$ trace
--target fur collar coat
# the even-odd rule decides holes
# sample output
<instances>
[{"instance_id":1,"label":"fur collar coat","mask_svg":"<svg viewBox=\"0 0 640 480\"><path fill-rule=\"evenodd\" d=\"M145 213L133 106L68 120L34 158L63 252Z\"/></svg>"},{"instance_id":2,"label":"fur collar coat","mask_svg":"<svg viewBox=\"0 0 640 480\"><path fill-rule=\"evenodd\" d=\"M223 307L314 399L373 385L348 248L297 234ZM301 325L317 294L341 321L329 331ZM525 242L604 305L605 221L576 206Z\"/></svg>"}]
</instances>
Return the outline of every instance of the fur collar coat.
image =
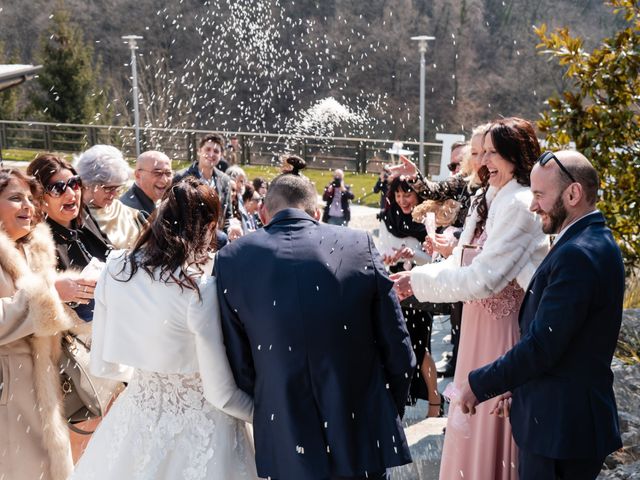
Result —
<instances>
[{"instance_id":1,"label":"fur collar coat","mask_svg":"<svg viewBox=\"0 0 640 480\"><path fill-rule=\"evenodd\" d=\"M486 194L489 210L485 226L486 239L481 251L469 266L461 267L462 246L474 243L475 232L478 216L476 209L472 210L467 219L458 244L452 255L443 262L416 267L411 272L411 285L417 300L436 303L477 300L489 297L502 291L514 278L522 288L526 288L537 267L542 261L548 250L548 237L543 233L541 221L538 216L529 210L532 198L530 188L519 184L514 178L499 190L490 187Z\"/></svg>"},{"instance_id":2,"label":"fur collar coat","mask_svg":"<svg viewBox=\"0 0 640 480\"><path fill-rule=\"evenodd\" d=\"M55 249L49 228L43 223L35 227L27 241L16 245L0 227L0 364L0 452L0 477L15 480L65 480L73 469L67 424L62 415L60 382L57 363L60 352L60 332L71 327L74 321L59 298L53 285L56 263Z\"/></svg>"}]
</instances>

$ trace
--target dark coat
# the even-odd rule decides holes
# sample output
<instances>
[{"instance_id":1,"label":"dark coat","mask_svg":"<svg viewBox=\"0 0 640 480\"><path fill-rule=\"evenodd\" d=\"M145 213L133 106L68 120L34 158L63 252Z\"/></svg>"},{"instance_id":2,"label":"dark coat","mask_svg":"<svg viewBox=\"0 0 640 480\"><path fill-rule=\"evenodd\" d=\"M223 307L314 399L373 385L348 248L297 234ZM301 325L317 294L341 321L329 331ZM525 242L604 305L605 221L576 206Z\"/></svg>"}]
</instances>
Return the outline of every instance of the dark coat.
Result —
<instances>
[{"instance_id":1,"label":"dark coat","mask_svg":"<svg viewBox=\"0 0 640 480\"><path fill-rule=\"evenodd\" d=\"M277 214L267 226L230 244L218 253L216 271L223 332L230 364L239 387L255 398L254 427L258 476L281 480L325 479L331 476L354 476L408 463L411 459L400 419L403 412L415 360L398 300L371 239L365 232L319 223L301 210L285 209ZM247 272L259 272L260 286L247 286Z\"/></svg>"},{"instance_id":2,"label":"dark coat","mask_svg":"<svg viewBox=\"0 0 640 480\"><path fill-rule=\"evenodd\" d=\"M557 459L599 459L622 446L615 399L612 387L613 377L610 367L620 328L624 287L624 270L621 253L609 229L605 227L604 217L598 212L579 220L564 233L539 267L529 285L520 312L521 340L506 354L491 364L471 372L468 381L480 402L509 390L513 392L511 421L514 439L520 448L540 456Z\"/></svg>"},{"instance_id":3,"label":"dark coat","mask_svg":"<svg viewBox=\"0 0 640 480\"><path fill-rule=\"evenodd\" d=\"M346 185L346 190L341 192L335 189L333 185L329 184L324 190L323 199L326 203L324 210L322 219L325 223L328 221L330 208L331 204L336 193L341 193L341 208L343 213L344 221L349 222L351 217L350 206L350 201L354 199L355 197L351 191L350 186Z\"/></svg>"},{"instance_id":4,"label":"dark coat","mask_svg":"<svg viewBox=\"0 0 640 480\"><path fill-rule=\"evenodd\" d=\"M123 204L140 211L143 215L146 220L156 208L155 202L147 196L141 188L134 183L119 199Z\"/></svg>"},{"instance_id":5,"label":"dark coat","mask_svg":"<svg viewBox=\"0 0 640 480\"><path fill-rule=\"evenodd\" d=\"M230 177L217 168L214 168L213 174L215 187L217 193L220 201L223 212L223 218L227 218L227 214L230 210L229 206L230 198L229 189ZM194 162L192 165L176 173L173 178L173 184L175 184L187 176L193 176L202 180L202 177L197 162Z\"/></svg>"},{"instance_id":6,"label":"dark coat","mask_svg":"<svg viewBox=\"0 0 640 480\"><path fill-rule=\"evenodd\" d=\"M81 213L83 220L81 228L75 228L75 221L72 229L67 229L49 218L47 220L52 232L56 248L57 268L62 271L72 268L78 270L82 270L90 261L93 256L104 262L108 254L112 247L110 242L106 235L100 229L86 207L83 207Z\"/></svg>"}]
</instances>

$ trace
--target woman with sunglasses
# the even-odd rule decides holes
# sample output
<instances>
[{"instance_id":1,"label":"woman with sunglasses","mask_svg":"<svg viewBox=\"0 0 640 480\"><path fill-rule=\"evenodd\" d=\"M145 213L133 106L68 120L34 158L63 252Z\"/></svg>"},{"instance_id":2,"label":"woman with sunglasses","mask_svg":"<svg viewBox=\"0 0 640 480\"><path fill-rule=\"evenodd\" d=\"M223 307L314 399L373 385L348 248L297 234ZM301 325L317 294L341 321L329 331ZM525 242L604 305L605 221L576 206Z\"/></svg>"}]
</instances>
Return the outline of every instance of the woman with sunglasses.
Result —
<instances>
[{"instance_id":1,"label":"woman with sunglasses","mask_svg":"<svg viewBox=\"0 0 640 480\"><path fill-rule=\"evenodd\" d=\"M57 360L60 350L60 333L74 324L54 287L56 257L50 232L46 224L40 223L41 215L37 207L41 191L37 181L16 169L0 169L0 453L0 478L10 480L66 480L72 469L71 449L66 421L60 413L61 393L61 381Z\"/></svg>"},{"instance_id":2,"label":"woman with sunglasses","mask_svg":"<svg viewBox=\"0 0 640 480\"><path fill-rule=\"evenodd\" d=\"M512 348L519 339L518 314L528 282L546 254L548 244L540 220L529 208L532 198L529 175L540 153L540 147L531 122L517 118L507 118L493 122L484 135L481 176L484 185L475 197L459 243L451 256L441 263L416 267L409 275L399 274L392 276L396 283L396 290L402 298L412 292L420 301L443 302L464 301L459 353L454 380L445 392L451 399L439 478L445 480L467 478L514 480L518 478L517 451L508 419L491 414L501 399L479 405L475 416L463 416L455 395L466 381L470 371L493 361Z\"/></svg>"},{"instance_id":3,"label":"woman with sunglasses","mask_svg":"<svg viewBox=\"0 0 640 480\"><path fill-rule=\"evenodd\" d=\"M122 154L117 148L107 145L96 145L83 152L76 160L75 166L82 181L83 190L82 194L83 202L88 208L100 228L111 241L115 248L126 249L131 248L139 236L146 222L139 211L123 204L118 198L123 191L130 176L130 169Z\"/></svg>"},{"instance_id":4,"label":"woman with sunglasses","mask_svg":"<svg viewBox=\"0 0 640 480\"><path fill-rule=\"evenodd\" d=\"M40 183L44 189L43 208L47 222L51 228L56 246L56 250L59 270L64 271L71 269L81 271L94 257L104 262L111 248L111 243L105 233L101 231L97 223L82 201L82 180L73 167L64 160L54 154L46 153L37 156L28 166L27 173L35 177ZM92 293L94 282L90 285L85 282L82 287L87 287L87 291Z\"/></svg>"},{"instance_id":5,"label":"woman with sunglasses","mask_svg":"<svg viewBox=\"0 0 640 480\"><path fill-rule=\"evenodd\" d=\"M75 312L78 317L86 322L93 320L95 275L88 276L80 273L94 258L104 262L112 247L106 235L101 231L96 222L82 202L82 181L74 168L68 163L54 154L45 153L37 156L28 166L27 173L37 179L44 191L42 208L53 236L56 252L57 266L60 276L57 286L61 297ZM84 436L71 432L72 447L75 459L79 456L88 441L88 435ZM100 420L93 419L77 425L80 430L92 431ZM91 329L90 324L85 324L77 333L89 336Z\"/></svg>"}]
</instances>

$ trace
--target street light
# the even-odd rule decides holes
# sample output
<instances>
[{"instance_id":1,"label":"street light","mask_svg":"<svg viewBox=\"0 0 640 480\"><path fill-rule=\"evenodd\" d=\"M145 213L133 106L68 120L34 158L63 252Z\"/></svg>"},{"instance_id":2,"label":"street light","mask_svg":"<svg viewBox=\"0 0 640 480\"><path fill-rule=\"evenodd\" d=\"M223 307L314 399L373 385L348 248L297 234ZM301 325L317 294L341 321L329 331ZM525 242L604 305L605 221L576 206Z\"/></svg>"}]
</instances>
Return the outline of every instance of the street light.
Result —
<instances>
[{"instance_id":1,"label":"street light","mask_svg":"<svg viewBox=\"0 0 640 480\"><path fill-rule=\"evenodd\" d=\"M136 55L135 52L137 49L137 40L143 39L143 36L131 35L121 37L129 46L131 53L132 83L132 87L134 110L134 122L136 145L136 157L140 156L140 144L139 121L139 103L137 79Z\"/></svg>"},{"instance_id":2,"label":"street light","mask_svg":"<svg viewBox=\"0 0 640 480\"><path fill-rule=\"evenodd\" d=\"M427 42L435 40L435 37L427 36L415 36L410 39L418 42L419 50L421 56L420 63L420 94L419 133L419 168L422 173L426 173L425 169L424 154L424 133L425 111L425 54L427 50Z\"/></svg>"}]
</instances>

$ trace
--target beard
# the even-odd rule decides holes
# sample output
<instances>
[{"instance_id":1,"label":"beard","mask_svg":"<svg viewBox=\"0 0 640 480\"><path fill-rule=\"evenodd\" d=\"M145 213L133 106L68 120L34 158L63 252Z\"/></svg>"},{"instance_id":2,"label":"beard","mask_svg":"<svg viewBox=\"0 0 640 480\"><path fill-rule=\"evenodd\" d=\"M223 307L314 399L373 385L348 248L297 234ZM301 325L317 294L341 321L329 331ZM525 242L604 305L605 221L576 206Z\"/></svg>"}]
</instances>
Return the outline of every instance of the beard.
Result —
<instances>
[{"instance_id":1,"label":"beard","mask_svg":"<svg viewBox=\"0 0 640 480\"><path fill-rule=\"evenodd\" d=\"M548 223L543 223L543 227L542 229L545 234L555 234L559 233L561 227L564 222L568 216L566 208L565 208L561 197L558 198L549 212L542 212L547 215L548 219Z\"/></svg>"}]
</instances>

